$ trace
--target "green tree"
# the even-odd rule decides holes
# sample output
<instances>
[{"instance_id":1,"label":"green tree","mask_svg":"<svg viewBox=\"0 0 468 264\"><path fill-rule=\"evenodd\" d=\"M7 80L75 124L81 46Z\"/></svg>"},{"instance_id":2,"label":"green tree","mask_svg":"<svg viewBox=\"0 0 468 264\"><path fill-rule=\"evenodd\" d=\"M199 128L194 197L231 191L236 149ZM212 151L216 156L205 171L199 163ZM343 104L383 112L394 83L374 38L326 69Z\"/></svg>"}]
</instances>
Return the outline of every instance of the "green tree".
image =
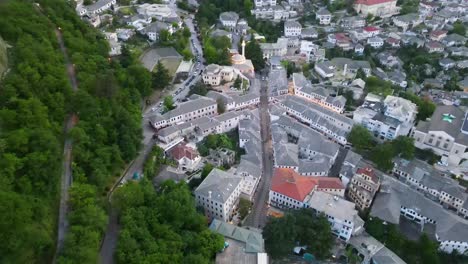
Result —
<instances>
[{"instance_id":1,"label":"green tree","mask_svg":"<svg viewBox=\"0 0 468 264\"><path fill-rule=\"evenodd\" d=\"M121 215L120 222L122 228L119 234L119 240L116 253L117 263L208 263L214 254L223 248L224 240L219 234L212 233L207 227L205 217L196 211L195 202L190 191L184 182L177 184L172 181L163 182L160 187L160 192L156 192L151 183L144 179L139 183L129 183L120 188L114 196L116 201L125 201L119 205Z\"/></svg>"},{"instance_id":2,"label":"green tree","mask_svg":"<svg viewBox=\"0 0 468 264\"><path fill-rule=\"evenodd\" d=\"M359 78L363 80L366 80L367 76L363 70L361 69L363 68L359 68L356 74L356 79Z\"/></svg>"},{"instance_id":3,"label":"green tree","mask_svg":"<svg viewBox=\"0 0 468 264\"><path fill-rule=\"evenodd\" d=\"M246 13L246 16L251 16L251 11L253 8L253 4L251 0L244 0L243 2L243 6Z\"/></svg>"},{"instance_id":4,"label":"green tree","mask_svg":"<svg viewBox=\"0 0 468 264\"><path fill-rule=\"evenodd\" d=\"M461 36L465 36L466 34L466 26L460 21L458 21L453 24L453 30L452 28L451 33L455 33L461 35Z\"/></svg>"},{"instance_id":5,"label":"green tree","mask_svg":"<svg viewBox=\"0 0 468 264\"><path fill-rule=\"evenodd\" d=\"M319 259L327 259L330 255L330 250L333 244L333 238L328 220L322 215L317 215L309 209L300 209L300 210L289 212L282 218L270 218L263 230L263 236L265 240L265 249L272 258L277 259L289 255L298 242L302 246L307 246L307 251L310 252Z\"/></svg>"},{"instance_id":6,"label":"green tree","mask_svg":"<svg viewBox=\"0 0 468 264\"><path fill-rule=\"evenodd\" d=\"M372 151L371 156L371 160L376 164L378 168L384 171L388 171L392 169L393 168L393 164L392 160L394 156L394 151L393 147L391 143L384 143L386 144L381 144L376 146Z\"/></svg>"},{"instance_id":7,"label":"green tree","mask_svg":"<svg viewBox=\"0 0 468 264\"><path fill-rule=\"evenodd\" d=\"M161 62L159 60L156 66L156 71L153 75L153 86L158 89L162 89L169 85L170 81L171 83L171 78L168 71Z\"/></svg>"},{"instance_id":8,"label":"green tree","mask_svg":"<svg viewBox=\"0 0 468 264\"><path fill-rule=\"evenodd\" d=\"M215 101L217 101L217 108L218 114L222 114L226 111L226 107L225 103L222 98L219 98Z\"/></svg>"},{"instance_id":9,"label":"green tree","mask_svg":"<svg viewBox=\"0 0 468 264\"><path fill-rule=\"evenodd\" d=\"M204 96L208 93L208 89L206 85L202 82L198 82L190 88L189 95L196 94Z\"/></svg>"},{"instance_id":10,"label":"green tree","mask_svg":"<svg viewBox=\"0 0 468 264\"><path fill-rule=\"evenodd\" d=\"M422 98L410 92L406 92L404 93L400 93L400 96L404 98L409 100L417 105L418 109L417 120L425 120L430 117L431 117L436 108L436 106L430 99L426 98Z\"/></svg>"},{"instance_id":11,"label":"green tree","mask_svg":"<svg viewBox=\"0 0 468 264\"><path fill-rule=\"evenodd\" d=\"M391 142L392 145L394 150L393 151L394 154L399 156L405 159L410 160L414 158L415 152L414 142L414 138L409 137L405 136L398 136L396 139Z\"/></svg>"},{"instance_id":12,"label":"green tree","mask_svg":"<svg viewBox=\"0 0 468 264\"><path fill-rule=\"evenodd\" d=\"M159 32L159 42L163 44L164 44L168 43L171 39L171 35L169 31L165 29L164 29Z\"/></svg>"},{"instance_id":13,"label":"green tree","mask_svg":"<svg viewBox=\"0 0 468 264\"><path fill-rule=\"evenodd\" d=\"M175 109L175 105L173 99L173 97L169 95L165 97L163 103L165 111L170 111L174 109Z\"/></svg>"},{"instance_id":14,"label":"green tree","mask_svg":"<svg viewBox=\"0 0 468 264\"><path fill-rule=\"evenodd\" d=\"M242 81L240 77L238 76L234 82L233 86L237 89L239 90L241 87Z\"/></svg>"},{"instance_id":15,"label":"green tree","mask_svg":"<svg viewBox=\"0 0 468 264\"><path fill-rule=\"evenodd\" d=\"M208 175L213 169L214 168L212 164L208 163L206 164L205 164L202 170L200 178L205 179Z\"/></svg>"},{"instance_id":16,"label":"green tree","mask_svg":"<svg viewBox=\"0 0 468 264\"><path fill-rule=\"evenodd\" d=\"M369 131L364 126L360 125L354 125L348 136L347 140L348 140L358 152L361 152L370 149L373 145L374 140L373 137Z\"/></svg>"},{"instance_id":17,"label":"green tree","mask_svg":"<svg viewBox=\"0 0 468 264\"><path fill-rule=\"evenodd\" d=\"M239 210L240 218L243 219L247 216L251 208L252 204L250 201L244 198L240 198L239 203Z\"/></svg>"},{"instance_id":18,"label":"green tree","mask_svg":"<svg viewBox=\"0 0 468 264\"><path fill-rule=\"evenodd\" d=\"M245 49L245 53L246 57L247 58L251 60L254 67L257 71L263 69L265 66L265 61L263 57L263 53L261 49L259 44L254 40L247 42Z\"/></svg>"}]
</instances>

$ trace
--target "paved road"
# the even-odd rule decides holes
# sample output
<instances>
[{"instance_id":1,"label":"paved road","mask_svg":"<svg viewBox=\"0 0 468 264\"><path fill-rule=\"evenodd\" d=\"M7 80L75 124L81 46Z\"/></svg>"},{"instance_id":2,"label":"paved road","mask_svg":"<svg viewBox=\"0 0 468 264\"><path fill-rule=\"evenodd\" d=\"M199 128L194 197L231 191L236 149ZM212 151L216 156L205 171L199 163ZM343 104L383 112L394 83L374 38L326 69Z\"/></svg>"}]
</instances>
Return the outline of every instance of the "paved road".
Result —
<instances>
[{"instance_id":1,"label":"paved road","mask_svg":"<svg viewBox=\"0 0 468 264\"><path fill-rule=\"evenodd\" d=\"M261 128L263 173L262 178L254 198L254 203L251 214L248 217L245 222L246 225L258 228L262 228L266 225L268 207L267 206L269 192L271 184L271 180L273 172L273 154L270 127L270 118L268 110L268 87L266 81L262 81L261 86L260 107L259 105Z\"/></svg>"},{"instance_id":2,"label":"paved road","mask_svg":"<svg viewBox=\"0 0 468 264\"><path fill-rule=\"evenodd\" d=\"M62 249L69 226L67 218L69 194L68 191L73 181L71 164L72 160L72 141L70 138L66 138L64 143L63 162L63 167L61 179L61 192L59 209L59 213L57 237L57 242L56 251L53 262L55 263L57 257ZM64 57L68 77L73 91L78 91L78 84L73 64L70 61L63 39L61 29L59 28L55 30L56 37L61 51ZM74 127L76 118L75 114L70 114L67 119L64 131L65 135Z\"/></svg>"},{"instance_id":3,"label":"paved road","mask_svg":"<svg viewBox=\"0 0 468 264\"><path fill-rule=\"evenodd\" d=\"M157 109L162 100L159 100L147 110L142 119L143 137L143 148L135 160L131 162L123 174L111 189L108 195L109 201L111 201L112 195L121 182L127 181L132 178L133 174L136 172L141 174L144 162L149 154L154 144L152 137L155 131L150 127L148 118L157 113L156 111L152 111L152 108ZM115 263L114 258L114 253L117 245L119 229L117 213L111 209L105 235L101 246L100 255L100 263L107 264L111 264ZM203 51L200 43L197 38L197 32L196 32L191 18L187 17L184 21L191 32L191 48L194 55L199 55L200 59L199 58L200 65L198 71L195 66L190 73L190 76L194 76L192 72L200 72L204 66ZM199 74L191 79L190 77L181 84L177 94L173 91L166 91L167 94L172 94L175 100L185 98L189 92L190 86L197 82L200 78ZM176 8L173 3L172 7Z\"/></svg>"},{"instance_id":4,"label":"paved road","mask_svg":"<svg viewBox=\"0 0 468 264\"><path fill-rule=\"evenodd\" d=\"M328 176L334 177L338 177L344 161L346 157L348 150L343 147L339 147L339 152L335 161L331 168Z\"/></svg>"}]
</instances>

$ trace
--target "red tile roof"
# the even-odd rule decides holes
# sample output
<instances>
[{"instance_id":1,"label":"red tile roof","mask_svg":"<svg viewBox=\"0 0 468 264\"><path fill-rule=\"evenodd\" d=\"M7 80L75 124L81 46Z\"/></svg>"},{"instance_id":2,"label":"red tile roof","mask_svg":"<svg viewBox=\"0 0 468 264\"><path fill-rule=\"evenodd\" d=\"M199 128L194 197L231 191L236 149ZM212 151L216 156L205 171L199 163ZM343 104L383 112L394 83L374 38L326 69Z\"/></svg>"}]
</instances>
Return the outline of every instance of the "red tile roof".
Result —
<instances>
[{"instance_id":1,"label":"red tile roof","mask_svg":"<svg viewBox=\"0 0 468 264\"><path fill-rule=\"evenodd\" d=\"M370 5L374 5L390 2L396 2L396 0L356 0L355 3L356 4Z\"/></svg>"},{"instance_id":2,"label":"red tile roof","mask_svg":"<svg viewBox=\"0 0 468 264\"><path fill-rule=\"evenodd\" d=\"M372 26L367 26L369 27L364 27L363 29L368 32L379 31L380 29L376 27Z\"/></svg>"},{"instance_id":3,"label":"red tile roof","mask_svg":"<svg viewBox=\"0 0 468 264\"><path fill-rule=\"evenodd\" d=\"M376 183L378 182L378 178L373 169L369 167L365 167L367 168L358 168L357 173L358 174L366 175L370 177L372 181Z\"/></svg>"},{"instance_id":4,"label":"red tile roof","mask_svg":"<svg viewBox=\"0 0 468 264\"><path fill-rule=\"evenodd\" d=\"M434 31L433 31L429 34L432 36L437 37L442 35L447 34L447 31L443 30L436 30Z\"/></svg>"},{"instance_id":5,"label":"red tile roof","mask_svg":"<svg viewBox=\"0 0 468 264\"><path fill-rule=\"evenodd\" d=\"M194 149L183 144L180 144L176 146L171 150L171 155L175 160L179 160L185 157L191 160L193 160L198 157L198 152Z\"/></svg>"},{"instance_id":6,"label":"red tile roof","mask_svg":"<svg viewBox=\"0 0 468 264\"><path fill-rule=\"evenodd\" d=\"M395 38L390 37L386 39L387 42L393 44L397 44L401 41Z\"/></svg>"},{"instance_id":7,"label":"red tile roof","mask_svg":"<svg viewBox=\"0 0 468 264\"><path fill-rule=\"evenodd\" d=\"M271 190L289 197L298 201L304 201L308 194L312 192L315 188L328 189L344 189L343 185L342 185L340 180L337 178L319 177L303 176L299 174L292 169L284 168L276 168L273 176Z\"/></svg>"},{"instance_id":8,"label":"red tile roof","mask_svg":"<svg viewBox=\"0 0 468 264\"><path fill-rule=\"evenodd\" d=\"M345 188L342 183L341 180L335 177L317 177L318 183L318 188L321 189L345 189Z\"/></svg>"}]
</instances>

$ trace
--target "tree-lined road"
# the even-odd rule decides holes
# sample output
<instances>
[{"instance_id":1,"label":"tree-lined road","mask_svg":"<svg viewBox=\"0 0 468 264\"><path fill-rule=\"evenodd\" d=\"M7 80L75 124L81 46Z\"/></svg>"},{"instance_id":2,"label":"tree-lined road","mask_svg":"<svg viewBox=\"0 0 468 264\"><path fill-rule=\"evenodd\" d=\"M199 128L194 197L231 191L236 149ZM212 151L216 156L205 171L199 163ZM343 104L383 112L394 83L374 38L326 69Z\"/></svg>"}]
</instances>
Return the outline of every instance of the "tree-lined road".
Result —
<instances>
[{"instance_id":1,"label":"tree-lined road","mask_svg":"<svg viewBox=\"0 0 468 264\"><path fill-rule=\"evenodd\" d=\"M61 183L59 213L57 236L57 242L56 251L53 262L55 263L60 251L62 250L68 228L68 224L67 215L68 211L69 189L72 184L73 177L72 176L72 170L71 166L72 160L72 140L67 135L70 130L75 126L76 114L70 114L67 119L64 131L65 137L63 157L63 167L61 179ZM78 91L78 84L73 64L70 61L63 39L61 29L59 28L55 30L56 36L59 46L64 58L68 78L73 91Z\"/></svg>"}]
</instances>

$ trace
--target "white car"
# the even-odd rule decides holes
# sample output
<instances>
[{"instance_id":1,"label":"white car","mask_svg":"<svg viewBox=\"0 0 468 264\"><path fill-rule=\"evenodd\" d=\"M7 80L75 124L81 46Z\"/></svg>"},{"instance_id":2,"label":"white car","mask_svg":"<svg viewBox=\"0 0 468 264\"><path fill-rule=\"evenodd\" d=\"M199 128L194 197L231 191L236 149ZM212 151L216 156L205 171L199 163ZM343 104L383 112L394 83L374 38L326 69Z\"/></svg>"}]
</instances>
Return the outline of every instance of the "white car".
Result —
<instances>
[{"instance_id":1,"label":"white car","mask_svg":"<svg viewBox=\"0 0 468 264\"><path fill-rule=\"evenodd\" d=\"M157 108L156 107L152 107L151 110L151 112L153 112L157 110Z\"/></svg>"}]
</instances>

